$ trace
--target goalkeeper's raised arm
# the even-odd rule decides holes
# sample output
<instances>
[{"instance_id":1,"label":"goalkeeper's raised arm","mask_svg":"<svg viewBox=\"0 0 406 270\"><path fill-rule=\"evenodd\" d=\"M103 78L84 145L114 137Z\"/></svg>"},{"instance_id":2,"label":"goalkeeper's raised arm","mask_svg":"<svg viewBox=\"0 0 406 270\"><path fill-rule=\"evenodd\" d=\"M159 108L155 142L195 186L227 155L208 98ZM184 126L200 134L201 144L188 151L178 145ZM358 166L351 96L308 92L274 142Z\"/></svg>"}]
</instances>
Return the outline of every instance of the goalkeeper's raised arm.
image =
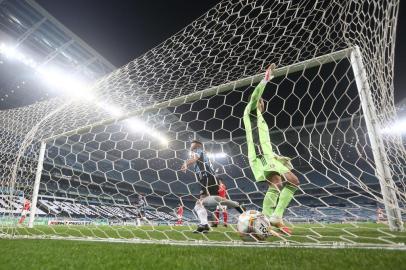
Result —
<instances>
[{"instance_id":1,"label":"goalkeeper's raised arm","mask_svg":"<svg viewBox=\"0 0 406 270\"><path fill-rule=\"evenodd\" d=\"M255 88L250 96L249 101L244 111L243 122L245 127L248 152L248 159L256 181L267 181L265 174L264 175L265 169L264 170L265 161L273 159L275 157L269 135L269 129L267 124L263 117L262 113L265 111L265 104L262 96L267 84L273 77L273 73L276 67L275 64L271 64L266 71L263 79Z\"/></svg>"},{"instance_id":2,"label":"goalkeeper's raised arm","mask_svg":"<svg viewBox=\"0 0 406 270\"><path fill-rule=\"evenodd\" d=\"M255 110L259 109L262 114L265 110L263 98L261 97L265 89L266 84L273 78L273 73L276 67L276 65L275 64L271 64L266 71L263 79L257 86L254 90L250 97L250 99L245 111L245 113L250 113Z\"/></svg>"}]
</instances>

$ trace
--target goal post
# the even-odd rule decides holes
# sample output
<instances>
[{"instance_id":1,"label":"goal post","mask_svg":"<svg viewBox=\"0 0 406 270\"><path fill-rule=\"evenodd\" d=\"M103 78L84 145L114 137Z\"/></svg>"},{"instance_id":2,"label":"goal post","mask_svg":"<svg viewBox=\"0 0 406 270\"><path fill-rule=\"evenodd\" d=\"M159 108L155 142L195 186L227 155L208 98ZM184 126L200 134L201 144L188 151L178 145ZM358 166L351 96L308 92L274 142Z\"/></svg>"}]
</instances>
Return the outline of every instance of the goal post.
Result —
<instances>
[{"instance_id":1,"label":"goal post","mask_svg":"<svg viewBox=\"0 0 406 270\"><path fill-rule=\"evenodd\" d=\"M31 206L29 220L28 227L32 229L34 225L35 217L37 210L38 196L40 183L42 174L44 158L46 149L46 144L43 140L40 144L40 147L38 159L38 163L36 171L35 179L32 193Z\"/></svg>"},{"instance_id":2,"label":"goal post","mask_svg":"<svg viewBox=\"0 0 406 270\"><path fill-rule=\"evenodd\" d=\"M366 71L363 64L362 55L359 47L354 47L351 52L351 64L353 69L358 90L364 115L365 122L367 126L368 133L374 157L376 175L379 180L380 185L387 217L390 229L394 231L404 231L404 227L398 201L395 191L395 185L393 182L388 160L383 142L381 133L382 129L379 125L377 119L377 113L375 108L375 104L372 98L371 91L366 74Z\"/></svg>"}]
</instances>

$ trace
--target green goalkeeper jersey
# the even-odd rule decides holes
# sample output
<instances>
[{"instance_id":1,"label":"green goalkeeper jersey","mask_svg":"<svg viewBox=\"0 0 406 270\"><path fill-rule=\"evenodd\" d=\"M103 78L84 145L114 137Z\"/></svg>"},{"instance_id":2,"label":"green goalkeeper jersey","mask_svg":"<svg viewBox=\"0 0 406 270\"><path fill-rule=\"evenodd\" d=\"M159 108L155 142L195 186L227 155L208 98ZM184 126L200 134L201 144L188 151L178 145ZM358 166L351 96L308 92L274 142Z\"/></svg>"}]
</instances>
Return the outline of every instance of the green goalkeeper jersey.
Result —
<instances>
[{"instance_id":1,"label":"green goalkeeper jersey","mask_svg":"<svg viewBox=\"0 0 406 270\"><path fill-rule=\"evenodd\" d=\"M273 151L270 139L268 126L263 117L261 112L258 108L257 104L265 89L266 85L266 81L261 81L254 90L246 107L244 113L243 118L246 134L248 153L248 159L256 181L265 181L267 173L275 173L282 175L288 172L292 169L289 158L276 155Z\"/></svg>"}]
</instances>

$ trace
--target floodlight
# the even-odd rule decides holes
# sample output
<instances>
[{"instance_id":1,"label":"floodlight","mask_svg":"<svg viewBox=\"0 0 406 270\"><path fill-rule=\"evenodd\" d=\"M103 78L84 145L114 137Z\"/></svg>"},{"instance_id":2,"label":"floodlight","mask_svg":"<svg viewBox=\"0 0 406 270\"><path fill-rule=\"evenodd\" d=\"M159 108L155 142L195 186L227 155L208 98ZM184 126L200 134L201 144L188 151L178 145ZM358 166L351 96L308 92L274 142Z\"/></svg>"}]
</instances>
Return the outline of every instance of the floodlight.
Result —
<instances>
[{"instance_id":1,"label":"floodlight","mask_svg":"<svg viewBox=\"0 0 406 270\"><path fill-rule=\"evenodd\" d=\"M383 128L381 132L385 134L406 134L406 119L400 119L391 125L387 127Z\"/></svg>"}]
</instances>

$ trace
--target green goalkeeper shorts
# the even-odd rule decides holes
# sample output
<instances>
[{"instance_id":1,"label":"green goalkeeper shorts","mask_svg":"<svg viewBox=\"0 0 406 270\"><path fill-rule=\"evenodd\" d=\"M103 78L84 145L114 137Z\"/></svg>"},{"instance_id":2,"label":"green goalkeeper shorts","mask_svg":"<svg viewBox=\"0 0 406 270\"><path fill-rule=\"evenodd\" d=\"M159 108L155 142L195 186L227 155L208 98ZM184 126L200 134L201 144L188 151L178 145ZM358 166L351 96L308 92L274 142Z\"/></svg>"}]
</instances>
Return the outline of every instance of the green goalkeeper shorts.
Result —
<instances>
[{"instance_id":1,"label":"green goalkeeper shorts","mask_svg":"<svg viewBox=\"0 0 406 270\"><path fill-rule=\"evenodd\" d=\"M292 166L289 158L281 156L274 155L274 157L267 160L258 157L254 159L249 160L250 165L256 181L266 181L268 174L277 174L281 176L291 171L292 170Z\"/></svg>"}]
</instances>

